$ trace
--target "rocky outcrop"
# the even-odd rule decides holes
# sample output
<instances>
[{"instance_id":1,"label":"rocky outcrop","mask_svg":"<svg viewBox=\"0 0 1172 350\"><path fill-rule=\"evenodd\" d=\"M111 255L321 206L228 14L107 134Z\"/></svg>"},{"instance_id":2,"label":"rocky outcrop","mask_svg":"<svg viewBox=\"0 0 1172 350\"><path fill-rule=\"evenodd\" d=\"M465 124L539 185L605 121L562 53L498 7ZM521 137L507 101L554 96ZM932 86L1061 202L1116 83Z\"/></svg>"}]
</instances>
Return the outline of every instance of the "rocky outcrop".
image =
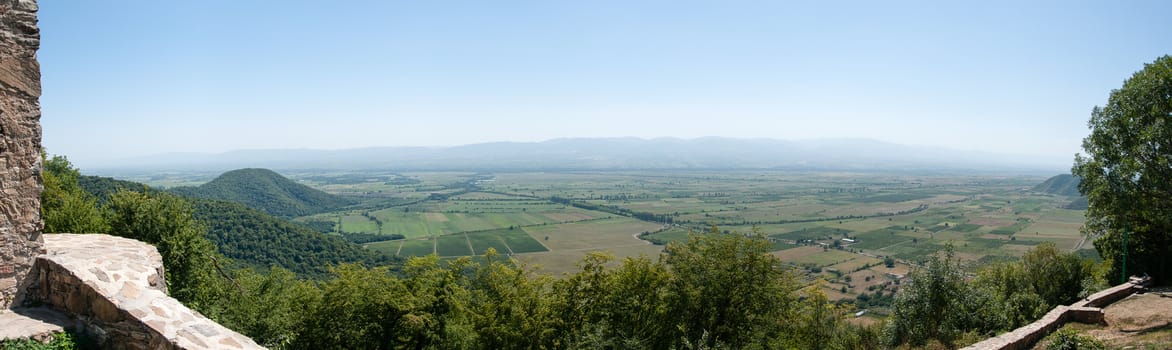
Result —
<instances>
[{"instance_id":1,"label":"rocky outcrop","mask_svg":"<svg viewBox=\"0 0 1172 350\"><path fill-rule=\"evenodd\" d=\"M36 52L39 46L39 33L36 14L37 4L32 0L0 0L0 310L10 307L33 264L36 256L42 253L40 205L39 197L41 189L40 164L41 138L39 97L41 93L39 64L36 59Z\"/></svg>"},{"instance_id":2,"label":"rocky outcrop","mask_svg":"<svg viewBox=\"0 0 1172 350\"><path fill-rule=\"evenodd\" d=\"M123 349L263 349L250 339L224 327L188 308L166 294L162 259L155 247L135 240L100 234L51 234L44 237L48 252L38 258L30 278L33 282L28 287L24 303L54 309L78 321L75 331L93 338L102 348Z\"/></svg>"}]
</instances>

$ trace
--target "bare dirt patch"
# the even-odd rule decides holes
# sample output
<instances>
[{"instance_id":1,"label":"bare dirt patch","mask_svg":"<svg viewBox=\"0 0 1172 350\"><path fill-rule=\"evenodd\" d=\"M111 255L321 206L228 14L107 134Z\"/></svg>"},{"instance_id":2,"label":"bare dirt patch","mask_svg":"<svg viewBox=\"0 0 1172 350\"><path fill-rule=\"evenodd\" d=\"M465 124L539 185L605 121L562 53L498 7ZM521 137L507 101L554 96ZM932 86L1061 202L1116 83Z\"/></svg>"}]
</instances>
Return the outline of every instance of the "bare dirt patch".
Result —
<instances>
[{"instance_id":1,"label":"bare dirt patch","mask_svg":"<svg viewBox=\"0 0 1172 350\"><path fill-rule=\"evenodd\" d=\"M426 220L432 222L447 222L448 220L447 216L443 213L430 212L424 214Z\"/></svg>"},{"instance_id":2,"label":"bare dirt patch","mask_svg":"<svg viewBox=\"0 0 1172 350\"><path fill-rule=\"evenodd\" d=\"M1112 304L1104 309L1105 319L1110 329L1126 332L1141 332L1165 327L1172 324L1172 294L1166 293L1146 293L1134 295Z\"/></svg>"},{"instance_id":3,"label":"bare dirt patch","mask_svg":"<svg viewBox=\"0 0 1172 350\"><path fill-rule=\"evenodd\" d=\"M1091 325L1074 323L1066 325L1079 330L1083 333L1103 341L1112 349L1172 349L1172 299L1172 293L1147 293L1134 295L1112 304L1104 309L1105 325ZM1041 342L1034 349L1038 349L1046 342Z\"/></svg>"}]
</instances>

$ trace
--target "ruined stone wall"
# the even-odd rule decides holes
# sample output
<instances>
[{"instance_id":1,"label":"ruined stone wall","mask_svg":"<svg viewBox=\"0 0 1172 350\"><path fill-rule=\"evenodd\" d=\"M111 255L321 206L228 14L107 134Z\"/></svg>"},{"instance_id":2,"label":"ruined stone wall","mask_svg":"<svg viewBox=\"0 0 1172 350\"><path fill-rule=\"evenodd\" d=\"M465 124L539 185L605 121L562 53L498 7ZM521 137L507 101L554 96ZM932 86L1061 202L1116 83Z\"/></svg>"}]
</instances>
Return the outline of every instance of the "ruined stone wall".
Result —
<instances>
[{"instance_id":1,"label":"ruined stone wall","mask_svg":"<svg viewBox=\"0 0 1172 350\"><path fill-rule=\"evenodd\" d=\"M35 0L0 0L0 309L6 309L11 305L19 288L33 264L36 256L42 253L40 205L39 197L41 189L40 165L41 138L39 97L41 93L40 71L36 56L40 38L36 18L37 5Z\"/></svg>"},{"instance_id":2,"label":"ruined stone wall","mask_svg":"<svg viewBox=\"0 0 1172 350\"><path fill-rule=\"evenodd\" d=\"M101 234L51 234L44 237L48 252L37 259L24 300L25 304L52 308L80 321L77 331L93 339L101 348L120 349L264 349L252 340L220 325L183 305L166 294L162 258L155 247L135 240Z\"/></svg>"},{"instance_id":3,"label":"ruined stone wall","mask_svg":"<svg viewBox=\"0 0 1172 350\"><path fill-rule=\"evenodd\" d=\"M1099 292L1069 306L1057 306L1039 320L1014 330L963 348L962 350L1013 350L1030 349L1039 341L1065 324L1072 321L1084 323L1098 323L1103 320L1104 314L1101 308L1143 289L1149 283L1151 279L1131 277L1130 281Z\"/></svg>"}]
</instances>

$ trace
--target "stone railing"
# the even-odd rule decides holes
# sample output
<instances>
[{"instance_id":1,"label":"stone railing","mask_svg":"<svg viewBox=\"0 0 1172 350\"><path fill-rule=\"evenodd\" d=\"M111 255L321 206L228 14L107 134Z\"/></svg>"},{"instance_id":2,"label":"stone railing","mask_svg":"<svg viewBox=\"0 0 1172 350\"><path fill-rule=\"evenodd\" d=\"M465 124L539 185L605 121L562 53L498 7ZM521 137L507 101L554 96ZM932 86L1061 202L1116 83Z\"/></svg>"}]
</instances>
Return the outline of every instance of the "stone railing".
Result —
<instances>
[{"instance_id":1,"label":"stone railing","mask_svg":"<svg viewBox=\"0 0 1172 350\"><path fill-rule=\"evenodd\" d=\"M91 337L103 348L128 349L264 349L252 340L220 325L181 304L166 293L161 256L153 246L134 240L99 234L48 234L43 236L47 253L38 257L23 296L23 304L27 306L41 306L57 310L76 320L78 331Z\"/></svg>"},{"instance_id":2,"label":"stone railing","mask_svg":"<svg viewBox=\"0 0 1172 350\"><path fill-rule=\"evenodd\" d=\"M1029 349L1040 340L1066 323L1073 321L1092 324L1102 322L1105 317L1101 308L1143 289L1150 279L1133 277L1130 281L1099 292L1069 306L1057 306L1040 319L1032 323L1014 330L963 348L969 350L1006 350Z\"/></svg>"}]
</instances>

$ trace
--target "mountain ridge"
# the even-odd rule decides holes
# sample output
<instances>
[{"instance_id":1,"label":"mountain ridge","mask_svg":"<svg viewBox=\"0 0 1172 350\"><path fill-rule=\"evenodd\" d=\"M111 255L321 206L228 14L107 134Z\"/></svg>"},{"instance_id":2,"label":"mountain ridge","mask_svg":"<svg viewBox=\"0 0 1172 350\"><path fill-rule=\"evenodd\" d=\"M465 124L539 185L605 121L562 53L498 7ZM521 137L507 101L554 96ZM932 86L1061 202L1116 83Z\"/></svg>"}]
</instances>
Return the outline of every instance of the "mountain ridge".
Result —
<instances>
[{"instance_id":1,"label":"mountain ridge","mask_svg":"<svg viewBox=\"0 0 1172 350\"><path fill-rule=\"evenodd\" d=\"M798 141L760 138L748 139L708 137L690 139L621 137L617 138L561 138L538 142L494 142L445 147L372 147L334 150L272 149L239 150L213 154L175 153L131 158L114 165L96 169L226 169L248 167L261 167L275 169L367 169L422 170L543 171L548 170L727 169L848 170L942 170L1009 171L1042 174L1069 167L1069 161L1036 156L1010 155L905 145L867 139L823 139Z\"/></svg>"}]
</instances>

